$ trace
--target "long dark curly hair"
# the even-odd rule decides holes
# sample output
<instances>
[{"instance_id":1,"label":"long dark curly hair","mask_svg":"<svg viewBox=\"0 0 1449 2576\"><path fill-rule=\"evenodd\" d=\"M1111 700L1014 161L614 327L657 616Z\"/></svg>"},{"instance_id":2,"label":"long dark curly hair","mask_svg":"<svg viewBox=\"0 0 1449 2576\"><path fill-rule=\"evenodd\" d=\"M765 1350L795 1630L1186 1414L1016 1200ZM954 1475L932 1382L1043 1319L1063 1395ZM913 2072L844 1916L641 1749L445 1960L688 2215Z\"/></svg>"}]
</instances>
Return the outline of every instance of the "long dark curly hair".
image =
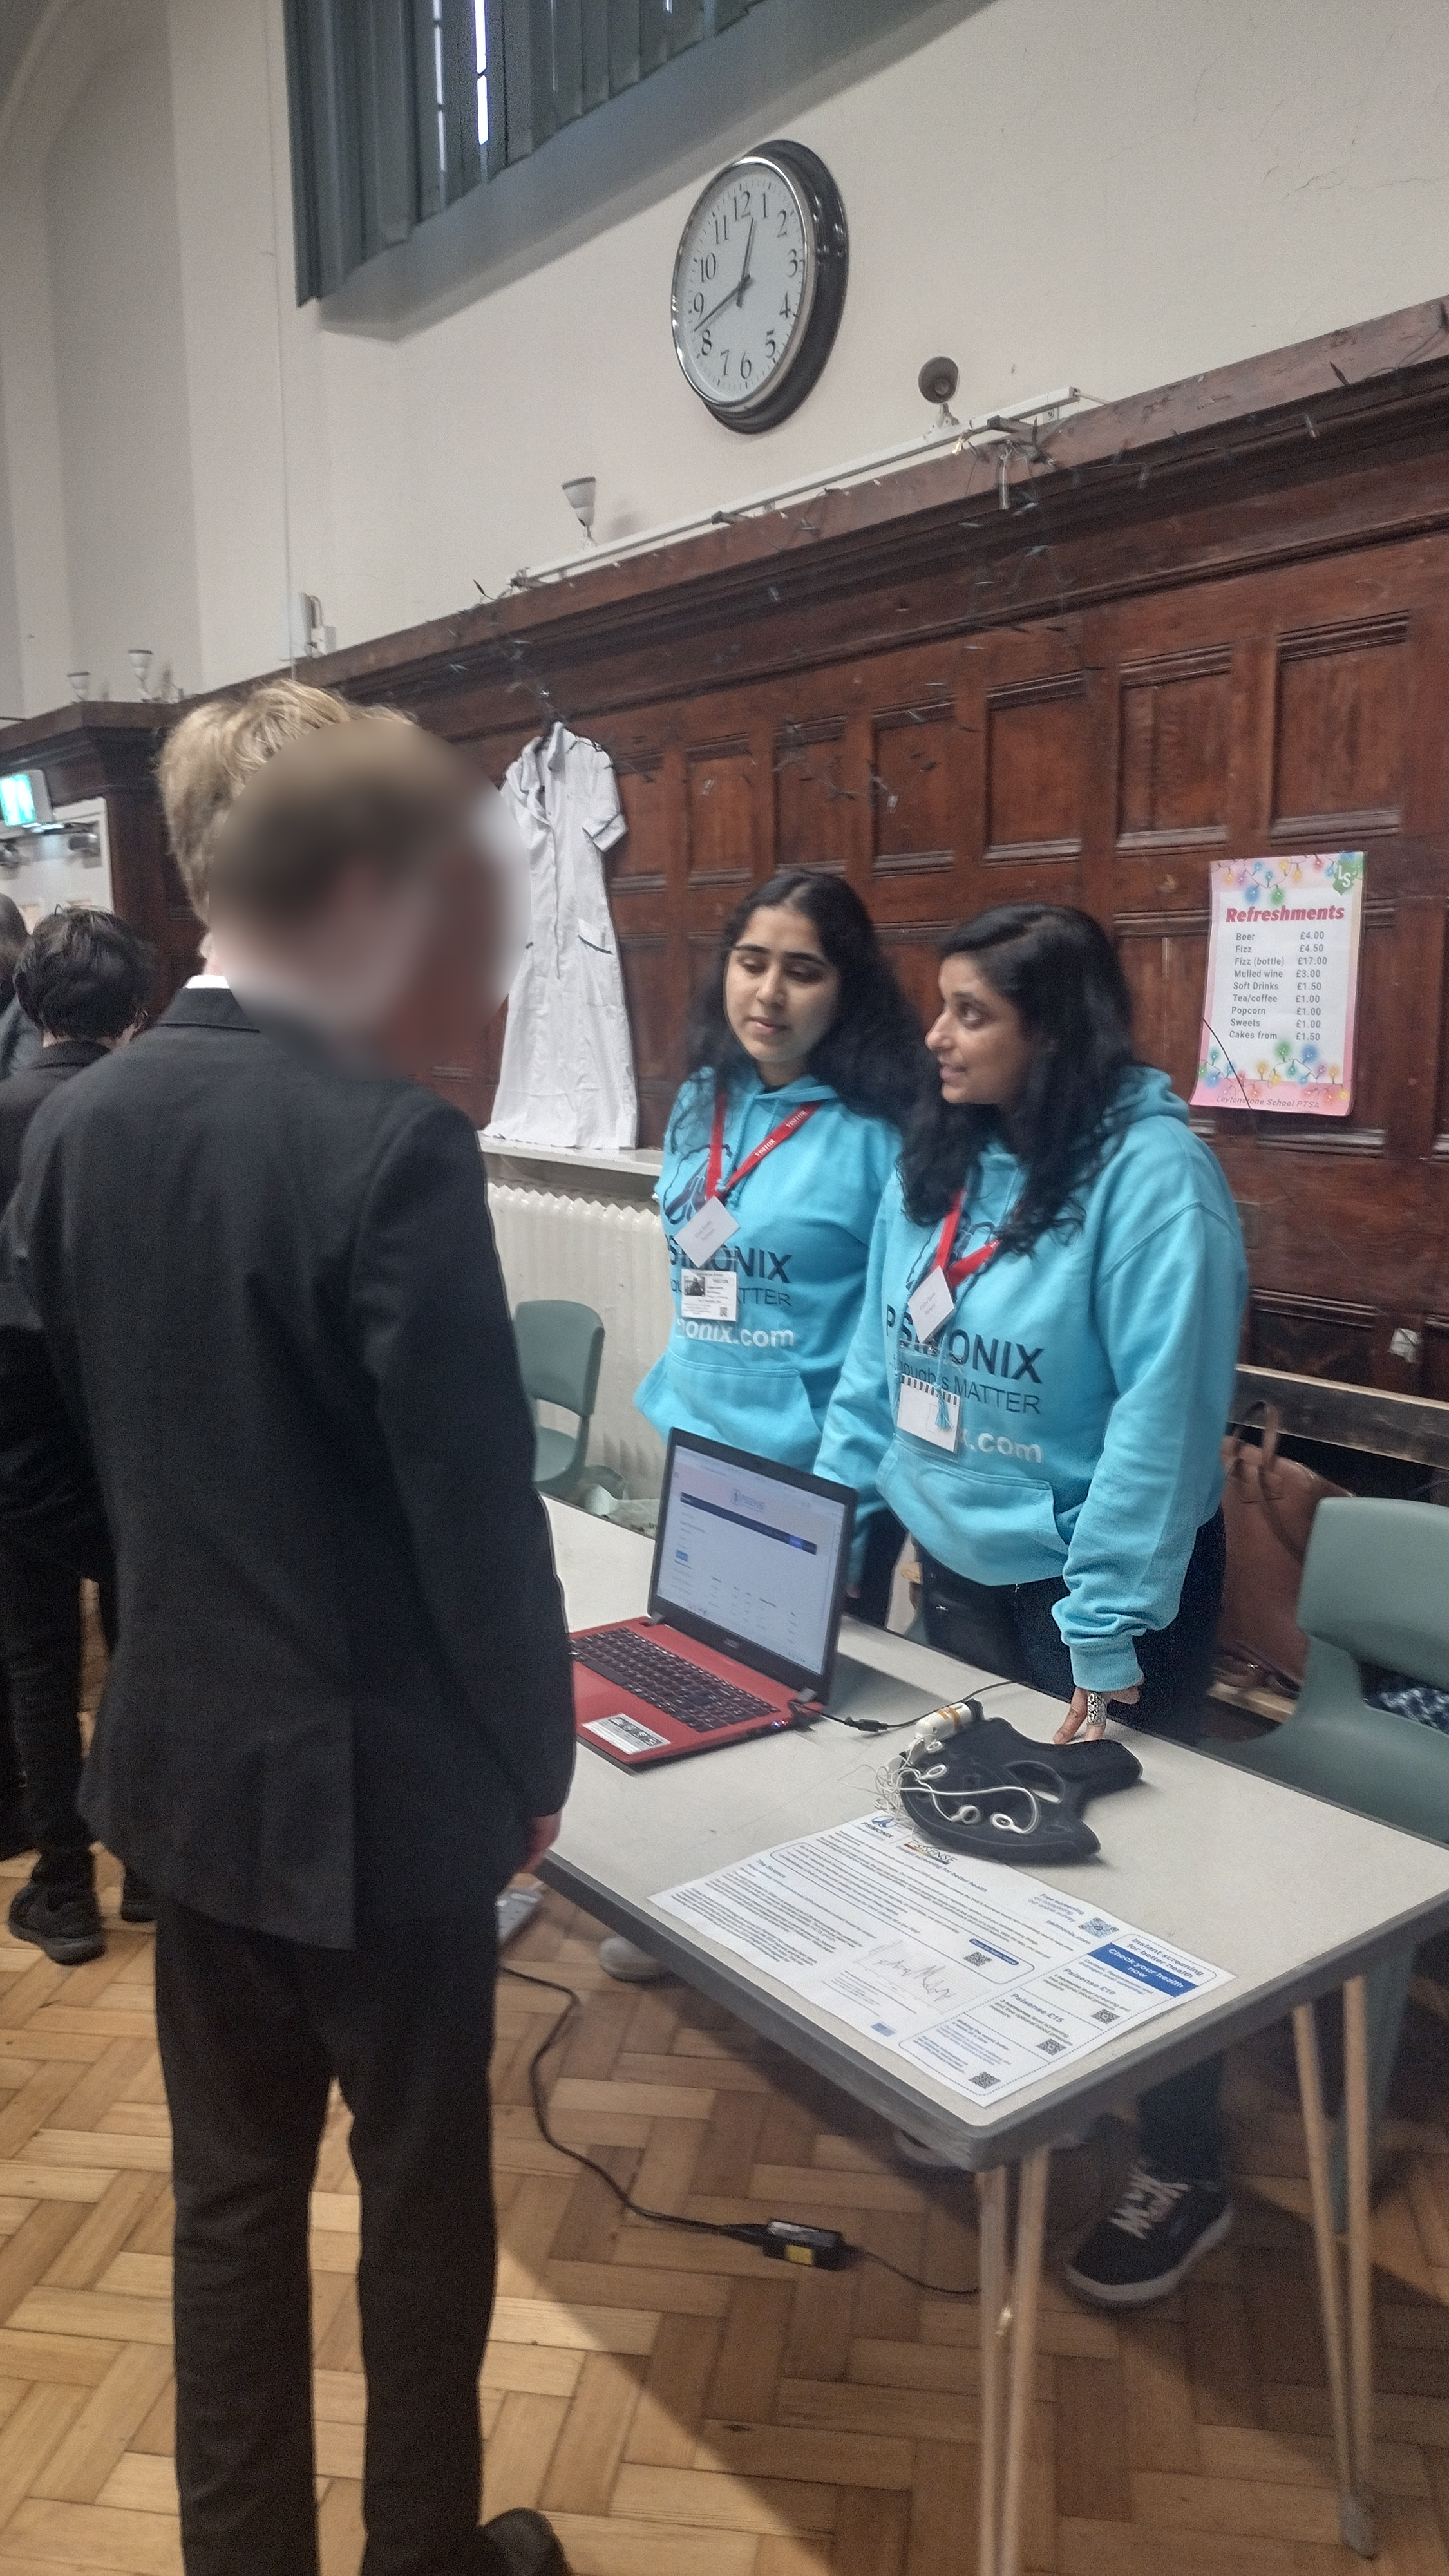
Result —
<instances>
[{"instance_id":1,"label":"long dark curly hair","mask_svg":"<svg viewBox=\"0 0 1449 2576\"><path fill-rule=\"evenodd\" d=\"M818 871L784 870L742 899L723 925L716 957L690 1012L685 1041L687 1074L694 1076L708 1070L727 1084L751 1070L750 1059L729 1026L723 999L728 958L756 911L789 907L805 916L814 928L825 956L840 978L839 1002L830 1026L807 1060L809 1074L828 1084L850 1110L904 1127L931 1072L920 1024L896 981L864 903L840 877ZM700 1092L706 1119L709 1105Z\"/></svg>"},{"instance_id":2,"label":"long dark curly hair","mask_svg":"<svg viewBox=\"0 0 1449 2576\"><path fill-rule=\"evenodd\" d=\"M939 1222L964 1182L969 1207L985 1144L1000 1135L1023 1166L1023 1185L1000 1239L1003 1249L1027 1252L1047 1233L1071 1233L1081 1221L1080 1195L1100 1169L1123 1120L1124 1078L1135 1063L1130 994L1113 946L1096 919L1076 908L1016 903L992 908L957 927L942 944L940 957L971 955L994 990L1017 1009L1033 1042L1030 1071L1006 1122L994 1107L947 1104L935 1079L924 1092L907 1132L901 1163L904 1203L913 1223Z\"/></svg>"}]
</instances>

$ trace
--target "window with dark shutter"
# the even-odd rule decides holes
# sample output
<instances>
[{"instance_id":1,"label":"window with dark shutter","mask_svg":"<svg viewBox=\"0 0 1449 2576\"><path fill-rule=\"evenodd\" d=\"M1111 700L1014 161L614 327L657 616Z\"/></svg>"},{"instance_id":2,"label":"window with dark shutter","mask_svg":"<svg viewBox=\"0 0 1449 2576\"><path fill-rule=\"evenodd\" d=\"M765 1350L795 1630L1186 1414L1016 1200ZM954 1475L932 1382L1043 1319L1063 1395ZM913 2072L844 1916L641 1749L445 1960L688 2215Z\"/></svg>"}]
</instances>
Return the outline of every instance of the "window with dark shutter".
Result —
<instances>
[{"instance_id":1,"label":"window with dark shutter","mask_svg":"<svg viewBox=\"0 0 1449 2576\"><path fill-rule=\"evenodd\" d=\"M349 275L489 176L538 150L561 128L601 106L694 45L724 32L764 0L285 0L298 302L335 292Z\"/></svg>"}]
</instances>

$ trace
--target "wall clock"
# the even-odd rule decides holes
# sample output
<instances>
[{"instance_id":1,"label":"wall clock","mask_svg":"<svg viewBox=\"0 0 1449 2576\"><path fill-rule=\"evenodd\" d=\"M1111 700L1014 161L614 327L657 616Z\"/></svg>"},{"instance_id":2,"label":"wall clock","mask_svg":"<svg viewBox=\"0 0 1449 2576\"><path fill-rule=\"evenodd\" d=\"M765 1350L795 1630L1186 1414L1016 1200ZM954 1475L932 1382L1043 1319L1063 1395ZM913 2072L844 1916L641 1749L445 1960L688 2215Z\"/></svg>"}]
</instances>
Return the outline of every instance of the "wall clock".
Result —
<instances>
[{"instance_id":1,"label":"wall clock","mask_svg":"<svg viewBox=\"0 0 1449 2576\"><path fill-rule=\"evenodd\" d=\"M846 290L849 250L845 208L832 176L818 156L798 143L777 139L738 159L711 179L688 217L675 262L671 315L676 352L686 379L717 420L743 434L774 427L794 411L818 381L837 335Z\"/></svg>"}]
</instances>

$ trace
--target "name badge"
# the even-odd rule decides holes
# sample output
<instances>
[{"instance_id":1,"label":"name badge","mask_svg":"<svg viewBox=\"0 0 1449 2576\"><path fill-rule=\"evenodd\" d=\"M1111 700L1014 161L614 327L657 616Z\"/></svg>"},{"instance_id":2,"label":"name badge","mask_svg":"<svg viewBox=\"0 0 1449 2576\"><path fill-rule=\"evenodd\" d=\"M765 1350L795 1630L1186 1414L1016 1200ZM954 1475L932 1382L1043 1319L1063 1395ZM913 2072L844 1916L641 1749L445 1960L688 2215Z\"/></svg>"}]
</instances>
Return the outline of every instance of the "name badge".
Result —
<instances>
[{"instance_id":1,"label":"name badge","mask_svg":"<svg viewBox=\"0 0 1449 2576\"><path fill-rule=\"evenodd\" d=\"M934 1265L910 1297L907 1310L918 1339L923 1345L929 1344L955 1311L955 1295L948 1284L944 1271Z\"/></svg>"},{"instance_id":2,"label":"name badge","mask_svg":"<svg viewBox=\"0 0 1449 2576\"><path fill-rule=\"evenodd\" d=\"M953 1454L959 1443L961 1415L960 1395L924 1379L903 1375L900 1383L896 1420L899 1429Z\"/></svg>"},{"instance_id":3,"label":"name badge","mask_svg":"<svg viewBox=\"0 0 1449 2576\"><path fill-rule=\"evenodd\" d=\"M732 1270L701 1269L692 1267L683 1269L681 1276L681 1315L687 1319L733 1323L737 1320L737 1274Z\"/></svg>"},{"instance_id":4,"label":"name badge","mask_svg":"<svg viewBox=\"0 0 1449 2576\"><path fill-rule=\"evenodd\" d=\"M716 1251L739 1231L738 1224L723 1202L712 1196L676 1234L676 1241L687 1262L693 1267L702 1267Z\"/></svg>"}]
</instances>

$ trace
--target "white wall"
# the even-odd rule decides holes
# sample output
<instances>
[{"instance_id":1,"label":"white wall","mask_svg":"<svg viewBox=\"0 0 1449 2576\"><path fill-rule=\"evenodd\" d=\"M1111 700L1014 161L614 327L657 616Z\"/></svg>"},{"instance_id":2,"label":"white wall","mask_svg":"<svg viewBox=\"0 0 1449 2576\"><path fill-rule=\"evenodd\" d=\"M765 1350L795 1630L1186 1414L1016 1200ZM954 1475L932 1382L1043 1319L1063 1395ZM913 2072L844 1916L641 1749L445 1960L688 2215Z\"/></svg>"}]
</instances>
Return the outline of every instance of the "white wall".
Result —
<instances>
[{"instance_id":1,"label":"white wall","mask_svg":"<svg viewBox=\"0 0 1449 2576\"><path fill-rule=\"evenodd\" d=\"M96 66L78 93L46 162L43 184L69 583L70 634L80 663L130 695L128 648L153 649L152 685L169 662L185 687L201 681L198 586L168 42L164 9L157 0L125 46Z\"/></svg>"},{"instance_id":2,"label":"white wall","mask_svg":"<svg viewBox=\"0 0 1449 2576\"><path fill-rule=\"evenodd\" d=\"M963 411L1073 381L1100 398L1124 394L1441 293L1449 282L1443 0L942 0L912 47L895 40L854 58L849 79L742 97L738 122L624 188L589 224L484 266L475 291L386 335L293 303L280 0L168 0L170 153L158 133L165 87L155 40L137 35L75 95L40 204L0 176L0 345L27 706L55 702L69 652L128 686L115 644L140 640L180 655L183 678L215 684L276 660L287 587L319 592L344 644L473 602L524 565L566 552L575 531L559 483L579 471L598 475L600 536L722 503L764 485L832 465L925 425L914 373L938 349L960 361ZM667 328L672 255L690 201L709 169L767 130L792 132L824 154L844 191L852 230L852 279L841 336L824 381L793 422L750 441L714 425L682 383ZM81 436L71 423L78 352L136 331L123 419ZM156 172L175 188L179 256L128 261L100 238L128 206L161 238ZM33 299L44 276L56 348L48 396L45 328L17 346L11 247ZM73 639L37 608L37 583L65 562ZM115 617L139 614L145 578L173 631L120 638ZM124 0L84 0L56 16L55 45L90 18L119 20ZM132 478L140 382L150 384L147 454L167 467ZM65 427L58 478L36 430L58 388ZM670 71L621 104L657 131ZM106 99L127 103L99 160L93 153ZM525 171L492 182L500 225ZM60 170L93 172L88 196L58 189ZM114 309L87 280L93 254ZM746 24L768 33L775 0Z\"/></svg>"}]
</instances>

